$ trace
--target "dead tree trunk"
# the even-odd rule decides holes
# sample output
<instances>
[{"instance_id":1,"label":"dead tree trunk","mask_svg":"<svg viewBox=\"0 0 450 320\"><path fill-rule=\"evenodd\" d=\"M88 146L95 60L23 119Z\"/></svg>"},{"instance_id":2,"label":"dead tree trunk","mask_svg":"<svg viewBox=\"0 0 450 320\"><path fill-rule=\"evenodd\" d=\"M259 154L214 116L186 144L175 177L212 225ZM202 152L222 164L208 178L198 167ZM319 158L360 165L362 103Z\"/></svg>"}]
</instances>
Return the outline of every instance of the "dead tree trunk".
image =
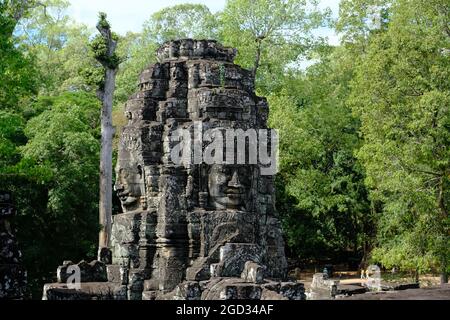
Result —
<instances>
[{"instance_id":1,"label":"dead tree trunk","mask_svg":"<svg viewBox=\"0 0 450 320\"><path fill-rule=\"evenodd\" d=\"M103 260L105 255L101 252L105 248L109 248L109 244L111 231L112 217L112 142L114 133L114 129L112 123L112 111L113 95L115 87L115 70L106 69L105 86L103 98L103 102L101 116L101 144L100 167L100 189L99 212L99 221L101 228L99 236L99 260Z\"/></svg>"},{"instance_id":2,"label":"dead tree trunk","mask_svg":"<svg viewBox=\"0 0 450 320\"><path fill-rule=\"evenodd\" d=\"M257 41L257 45L255 59L254 66L252 70L252 76L255 80L256 79L258 68L259 70L261 59L262 43L263 37L259 37L261 38L257 38L256 43Z\"/></svg>"},{"instance_id":3,"label":"dead tree trunk","mask_svg":"<svg viewBox=\"0 0 450 320\"><path fill-rule=\"evenodd\" d=\"M111 257L109 249L109 245L111 232L112 218L112 145L114 130L112 122L112 115L113 99L115 87L115 79L119 63L115 53L117 42L113 37L109 23L106 20L106 14L101 13L99 22L96 27L100 33L106 47L106 52L95 52L96 58L105 68L105 79L103 88L99 90L99 96L102 101L101 124L101 143L100 166L100 189L99 212L99 221L101 229L99 236L99 250L98 259L106 263L111 263Z\"/></svg>"}]
</instances>

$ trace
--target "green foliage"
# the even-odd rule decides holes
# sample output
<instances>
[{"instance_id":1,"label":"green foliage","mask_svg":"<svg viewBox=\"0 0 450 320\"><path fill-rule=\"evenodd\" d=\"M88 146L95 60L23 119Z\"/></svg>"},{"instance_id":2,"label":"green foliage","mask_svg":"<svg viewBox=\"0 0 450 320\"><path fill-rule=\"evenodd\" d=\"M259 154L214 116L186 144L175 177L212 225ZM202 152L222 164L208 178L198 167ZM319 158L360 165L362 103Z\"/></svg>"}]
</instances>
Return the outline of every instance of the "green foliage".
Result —
<instances>
[{"instance_id":1,"label":"green foliage","mask_svg":"<svg viewBox=\"0 0 450 320\"><path fill-rule=\"evenodd\" d=\"M319 259L334 258L335 260L362 257L368 244L372 217L366 189L364 185L364 172L353 154L360 144L358 133L359 122L351 116L351 112L340 99L348 94L348 75L340 69L346 61L341 50L331 50L327 49L320 62L309 68L306 74L293 74L286 79L285 90L269 97L271 108L270 122L271 126L280 130L280 174L278 178L278 208L284 220L287 232L288 243L302 259Z\"/></svg>"},{"instance_id":2,"label":"green foliage","mask_svg":"<svg viewBox=\"0 0 450 320\"><path fill-rule=\"evenodd\" d=\"M350 42L354 45L360 43L365 43L373 33L380 29L384 29L386 26L389 19L389 9L395 1L377 0L360 0L356 1L352 0L342 0L340 4L340 11L339 18L336 24L336 30L341 33L344 42Z\"/></svg>"},{"instance_id":3,"label":"green foliage","mask_svg":"<svg viewBox=\"0 0 450 320\"><path fill-rule=\"evenodd\" d=\"M100 12L99 15L99 20L97 25L101 28L104 29L110 29L111 27L108 21L107 20L107 14L103 12Z\"/></svg>"},{"instance_id":4,"label":"green foliage","mask_svg":"<svg viewBox=\"0 0 450 320\"><path fill-rule=\"evenodd\" d=\"M188 38L205 39L212 39L217 38L217 30L218 24L215 16L209 10L207 6L199 4L181 4L163 9L153 14L149 20L144 25L143 36L148 41L160 44L170 40L184 39Z\"/></svg>"},{"instance_id":5,"label":"green foliage","mask_svg":"<svg viewBox=\"0 0 450 320\"><path fill-rule=\"evenodd\" d=\"M356 115L361 118L364 144L358 154L367 172L366 184L370 187L372 200L382 202L383 208L378 223L378 242L373 254L373 259L389 267L395 265L405 269L423 271L448 269L450 256L448 208L450 204L449 190L450 154L450 120L449 69L450 35L448 28L450 7L447 1L398 0L390 8L390 18L385 31L373 34L354 78L352 95L349 101Z\"/></svg>"},{"instance_id":6,"label":"green foliage","mask_svg":"<svg viewBox=\"0 0 450 320\"><path fill-rule=\"evenodd\" d=\"M12 171L14 166L20 161L20 153L17 146L26 142L25 136L23 131L24 127L24 119L18 115L10 112L0 111L0 175L8 174Z\"/></svg>"},{"instance_id":7,"label":"green foliage","mask_svg":"<svg viewBox=\"0 0 450 320\"><path fill-rule=\"evenodd\" d=\"M50 276L63 259L70 257L77 260L95 256L95 247L98 231L98 193L92 190L98 190L99 175L98 171L99 157L99 128L100 106L95 96L84 93L68 93L58 98L38 100L37 104L46 104L45 111L28 121L24 130L29 142L20 149L23 157L21 164L42 172L47 172L48 176L37 183L33 181L21 181L19 186L13 187L18 203L20 228L18 236L24 250L24 258L32 279L45 277L46 281L51 280ZM42 282L35 284L41 286Z\"/></svg>"},{"instance_id":8,"label":"green foliage","mask_svg":"<svg viewBox=\"0 0 450 320\"><path fill-rule=\"evenodd\" d=\"M77 260L95 256L95 245L98 229L97 208L98 204L97 193L91 191L98 189L99 137L99 120L100 106L95 96L87 93L67 93L57 97L42 97L28 107L30 120L26 123L26 118L16 113L0 111L0 182L2 187L14 193L19 216L15 219L25 264L28 271L31 288L36 298L41 298L43 282L52 281L55 269L65 258L70 256Z\"/></svg>"},{"instance_id":9,"label":"green foliage","mask_svg":"<svg viewBox=\"0 0 450 320\"><path fill-rule=\"evenodd\" d=\"M0 58L0 109L14 109L18 107L20 101L26 99L35 93L37 84L35 74L36 70L33 58L25 55L22 46L20 46L17 40L13 35L17 22L14 18L12 5L7 0L0 2Z\"/></svg>"},{"instance_id":10,"label":"green foliage","mask_svg":"<svg viewBox=\"0 0 450 320\"><path fill-rule=\"evenodd\" d=\"M121 107L126 101L136 90L140 73L151 63L156 62L156 51L159 45L147 39L145 35L132 33L128 32L125 36L121 37L117 50L119 56L123 57L123 62L118 72L116 81L117 85L115 93L115 104Z\"/></svg>"},{"instance_id":11,"label":"green foliage","mask_svg":"<svg viewBox=\"0 0 450 320\"><path fill-rule=\"evenodd\" d=\"M45 95L57 95L66 91L88 90L92 89L86 82L81 72L96 62L89 54L89 39L91 32L86 26L76 24L68 17L67 12L69 4L67 1L55 0L46 0L41 2L43 6L37 6L30 11L29 17L21 20L17 28L18 37L27 53L36 59L37 69L35 72L39 82L39 93Z\"/></svg>"},{"instance_id":12,"label":"green foliage","mask_svg":"<svg viewBox=\"0 0 450 320\"><path fill-rule=\"evenodd\" d=\"M115 75L119 67L123 60L117 53L116 51L119 40L119 36L111 31L110 23L106 20L107 16L105 13L99 12L99 20L97 24L97 29L100 34L96 35L93 40L91 40L89 44L90 50L90 54L93 58L95 62L88 67L82 70L82 74L83 74L87 83L96 87L96 91L99 95L98 97L103 100L102 96L105 90L107 70L113 70Z\"/></svg>"},{"instance_id":13,"label":"green foliage","mask_svg":"<svg viewBox=\"0 0 450 320\"><path fill-rule=\"evenodd\" d=\"M93 53L93 57L103 65L111 69L117 69L121 61L120 57L116 54L110 55L107 40L102 35L98 35L90 42L90 47ZM113 33L111 38L115 41L119 41L119 36Z\"/></svg>"},{"instance_id":14,"label":"green foliage","mask_svg":"<svg viewBox=\"0 0 450 320\"><path fill-rule=\"evenodd\" d=\"M220 27L220 37L224 44L237 48L238 52L237 63L248 69L257 69L257 82L259 90L265 95L269 95L274 88L280 88L280 78L272 75L282 75L288 66L297 62L318 42L313 39L311 31L326 24L329 11L321 12L315 7L316 1L284 0L258 0L254 1L238 0L231 0L226 3L224 11L219 15Z\"/></svg>"}]
</instances>

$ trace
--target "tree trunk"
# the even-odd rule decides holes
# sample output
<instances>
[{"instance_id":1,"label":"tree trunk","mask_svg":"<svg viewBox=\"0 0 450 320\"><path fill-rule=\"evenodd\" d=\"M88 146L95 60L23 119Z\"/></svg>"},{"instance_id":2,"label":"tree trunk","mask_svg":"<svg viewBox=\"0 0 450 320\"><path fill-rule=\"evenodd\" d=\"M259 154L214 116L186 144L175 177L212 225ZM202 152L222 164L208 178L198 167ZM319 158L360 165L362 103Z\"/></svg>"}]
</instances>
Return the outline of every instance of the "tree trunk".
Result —
<instances>
[{"instance_id":1,"label":"tree trunk","mask_svg":"<svg viewBox=\"0 0 450 320\"><path fill-rule=\"evenodd\" d=\"M102 64L105 69L105 79L104 86L99 92L99 96L102 101L101 124L101 143L100 166L100 184L99 207L99 221L101 229L99 235L99 243L98 260L107 263L112 263L111 258L111 252L109 249L112 224L112 146L114 131L112 120L112 115L113 99L115 87L115 78L119 63L115 54L117 43L114 39L109 23L107 22L105 13L100 13L100 20L97 27L105 43L107 49L106 53L102 52L95 52L97 60Z\"/></svg>"},{"instance_id":2,"label":"tree trunk","mask_svg":"<svg viewBox=\"0 0 450 320\"><path fill-rule=\"evenodd\" d=\"M262 41L261 39L257 39L257 49L256 53L254 66L252 70L252 75L255 80L256 78L257 72L260 66L261 55L262 45Z\"/></svg>"},{"instance_id":3,"label":"tree trunk","mask_svg":"<svg viewBox=\"0 0 450 320\"><path fill-rule=\"evenodd\" d=\"M99 235L99 251L103 248L108 248L110 239L112 218L112 142L114 133L114 129L112 123L112 113L113 97L115 86L115 79L116 71L111 69L106 69L106 73L105 86L103 94L103 103L101 117L101 144L100 167L100 189L99 212L99 220L101 228L102 228Z\"/></svg>"},{"instance_id":4,"label":"tree trunk","mask_svg":"<svg viewBox=\"0 0 450 320\"><path fill-rule=\"evenodd\" d=\"M420 279L420 273L418 269L416 269L414 273L414 279L416 283L419 283Z\"/></svg>"}]
</instances>

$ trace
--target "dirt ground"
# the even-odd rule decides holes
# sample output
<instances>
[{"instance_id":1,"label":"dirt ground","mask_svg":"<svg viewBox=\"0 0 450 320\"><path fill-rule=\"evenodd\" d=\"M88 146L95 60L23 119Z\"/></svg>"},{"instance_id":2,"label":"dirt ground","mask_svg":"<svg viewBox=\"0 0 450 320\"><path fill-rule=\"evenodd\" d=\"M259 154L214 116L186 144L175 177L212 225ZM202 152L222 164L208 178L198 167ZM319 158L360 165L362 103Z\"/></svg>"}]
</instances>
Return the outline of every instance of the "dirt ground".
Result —
<instances>
[{"instance_id":1,"label":"dirt ground","mask_svg":"<svg viewBox=\"0 0 450 320\"><path fill-rule=\"evenodd\" d=\"M445 285L436 287L431 287L416 289L410 289L399 291L389 291L381 292L373 293L375 292L361 294L343 298L345 300L450 300L450 283Z\"/></svg>"},{"instance_id":2,"label":"dirt ground","mask_svg":"<svg viewBox=\"0 0 450 320\"><path fill-rule=\"evenodd\" d=\"M360 300L450 300L450 284L440 286L440 277L435 275L423 275L419 277L419 281L420 289L411 289L395 291L372 292L368 293L354 295L349 297L344 297L341 299ZM335 272L332 279L339 280L340 285L355 285L360 286L367 280L361 279L359 271L339 271ZM412 283L413 281L411 277L403 275L393 275L390 273L382 273L382 284L401 284ZM305 291L309 291L314 273L314 271L305 271L296 274L296 279L305 284Z\"/></svg>"}]
</instances>

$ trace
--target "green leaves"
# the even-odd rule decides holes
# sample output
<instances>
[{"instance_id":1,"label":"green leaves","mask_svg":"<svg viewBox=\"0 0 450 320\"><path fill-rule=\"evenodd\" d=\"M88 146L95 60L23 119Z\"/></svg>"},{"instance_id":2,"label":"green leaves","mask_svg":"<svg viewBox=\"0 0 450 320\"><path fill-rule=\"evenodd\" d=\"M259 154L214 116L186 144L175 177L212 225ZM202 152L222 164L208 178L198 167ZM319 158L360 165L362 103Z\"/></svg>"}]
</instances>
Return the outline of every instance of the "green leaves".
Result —
<instances>
[{"instance_id":1,"label":"green leaves","mask_svg":"<svg viewBox=\"0 0 450 320\"><path fill-rule=\"evenodd\" d=\"M25 139L24 132L23 133L24 122L23 118L16 114L10 112L0 111L0 170L3 171L7 170L7 167L15 165L20 159L20 155L16 146L24 143Z\"/></svg>"},{"instance_id":2,"label":"green leaves","mask_svg":"<svg viewBox=\"0 0 450 320\"><path fill-rule=\"evenodd\" d=\"M257 77L257 83L259 90L267 96L273 89L280 87L279 77L273 75L282 75L290 64L295 64L317 42L312 35L311 31L326 24L329 11L322 12L316 9L314 1L284 0L261 0L253 1L234 0L227 1L224 11L219 15L220 27L220 37L224 44L234 47L238 49L237 63L248 69L253 69Z\"/></svg>"},{"instance_id":3,"label":"green leaves","mask_svg":"<svg viewBox=\"0 0 450 320\"><path fill-rule=\"evenodd\" d=\"M399 1L391 3L389 20L383 32L374 33L367 42L367 50L356 70L356 75L352 84L353 89L349 102L356 114L361 117L364 145L358 153L367 173L367 183L374 199L381 201L384 205L378 228L378 245L374 253L374 259L388 266L396 265L404 268L425 271L440 269L445 270L449 264L448 221L449 194L448 185L450 138L449 80L450 65L449 57L445 53L449 48L450 42L444 31L449 21L447 12L436 8L449 8L441 1ZM445 239L446 245L433 239ZM421 8L420 13L413 8Z\"/></svg>"},{"instance_id":4,"label":"green leaves","mask_svg":"<svg viewBox=\"0 0 450 320\"><path fill-rule=\"evenodd\" d=\"M107 20L107 14L103 12L100 12L99 15L99 20L97 24L98 27L102 29L110 29L111 27L108 21Z\"/></svg>"},{"instance_id":5,"label":"green leaves","mask_svg":"<svg viewBox=\"0 0 450 320\"><path fill-rule=\"evenodd\" d=\"M20 101L27 98L35 93L37 84L35 75L36 71L33 58L25 55L23 48L19 44L16 37L12 36L17 22L14 18L15 7L7 1L2 1L0 4L0 58L0 110L8 109L10 110L17 109Z\"/></svg>"},{"instance_id":6,"label":"green leaves","mask_svg":"<svg viewBox=\"0 0 450 320\"><path fill-rule=\"evenodd\" d=\"M109 51L107 40L102 35L98 35L90 42L90 47L93 53L93 57L103 65L110 69L117 69L121 62L121 58L116 54L111 55ZM112 34L112 39L117 42L119 38L117 34Z\"/></svg>"},{"instance_id":7,"label":"green leaves","mask_svg":"<svg viewBox=\"0 0 450 320\"><path fill-rule=\"evenodd\" d=\"M65 255L75 255L75 259L84 259L90 252L92 243L95 243L98 230L97 214L98 194L92 190L98 190L99 134L100 105L96 97L88 93L66 93L57 97L42 97L27 107L24 114L8 111L0 111L0 182L4 188L13 192L16 200L19 215L17 219L18 226L18 236L23 248L25 262L30 273L30 279L36 280L37 294L41 295L43 277L49 282L48 275ZM43 254L47 259L42 259Z\"/></svg>"},{"instance_id":8,"label":"green leaves","mask_svg":"<svg viewBox=\"0 0 450 320\"><path fill-rule=\"evenodd\" d=\"M92 32L85 26L79 25L70 19L67 13L69 3L65 1L55 0L38 1L43 5L38 5L30 9L30 14L18 24L16 33L22 49L30 56L34 58L36 65L35 69L30 69L37 81L37 89L41 95L57 95L67 91L90 90L80 71L96 62L89 54L89 38Z\"/></svg>"},{"instance_id":9,"label":"green leaves","mask_svg":"<svg viewBox=\"0 0 450 320\"><path fill-rule=\"evenodd\" d=\"M207 6L199 4L181 4L165 8L153 14L149 20L144 23L143 37L147 41L151 41L160 45L166 41L190 38L201 39L217 39L217 33L218 23L215 16L210 11Z\"/></svg>"},{"instance_id":10,"label":"green leaves","mask_svg":"<svg viewBox=\"0 0 450 320\"><path fill-rule=\"evenodd\" d=\"M36 267L33 271L33 276L37 274L41 277L51 271L64 256L75 255L75 259L83 259L88 254L93 254L91 245L96 242L98 229L98 193L99 169L99 132L100 104L94 95L86 93L67 93L54 98L44 97L35 103L41 112L29 120L24 131L28 139L27 144L20 148L22 157L20 168L27 168L28 177L40 171L42 183L35 185L22 182L16 192L16 196L19 200L21 216L21 226L19 235L28 255L24 255L28 263L33 263ZM32 203L27 203L28 186L33 188ZM38 258L52 247L52 252L45 261ZM30 239L29 233L36 228L41 230ZM33 202L43 203L34 209Z\"/></svg>"},{"instance_id":11,"label":"green leaves","mask_svg":"<svg viewBox=\"0 0 450 320\"><path fill-rule=\"evenodd\" d=\"M284 90L269 97L269 102L271 107L270 126L280 130L280 174L278 178L278 208L284 220L289 244L302 259L323 259L327 258L342 259L350 253L355 258L362 256L372 230L370 226L372 221L366 189L364 185L364 173L353 152L360 147L360 139L358 135L359 122L351 114L351 110L346 107L341 98L348 95L349 70L345 68L346 59L342 54L342 50L329 50L317 64L309 68L306 74L298 73L285 78Z\"/></svg>"}]
</instances>

